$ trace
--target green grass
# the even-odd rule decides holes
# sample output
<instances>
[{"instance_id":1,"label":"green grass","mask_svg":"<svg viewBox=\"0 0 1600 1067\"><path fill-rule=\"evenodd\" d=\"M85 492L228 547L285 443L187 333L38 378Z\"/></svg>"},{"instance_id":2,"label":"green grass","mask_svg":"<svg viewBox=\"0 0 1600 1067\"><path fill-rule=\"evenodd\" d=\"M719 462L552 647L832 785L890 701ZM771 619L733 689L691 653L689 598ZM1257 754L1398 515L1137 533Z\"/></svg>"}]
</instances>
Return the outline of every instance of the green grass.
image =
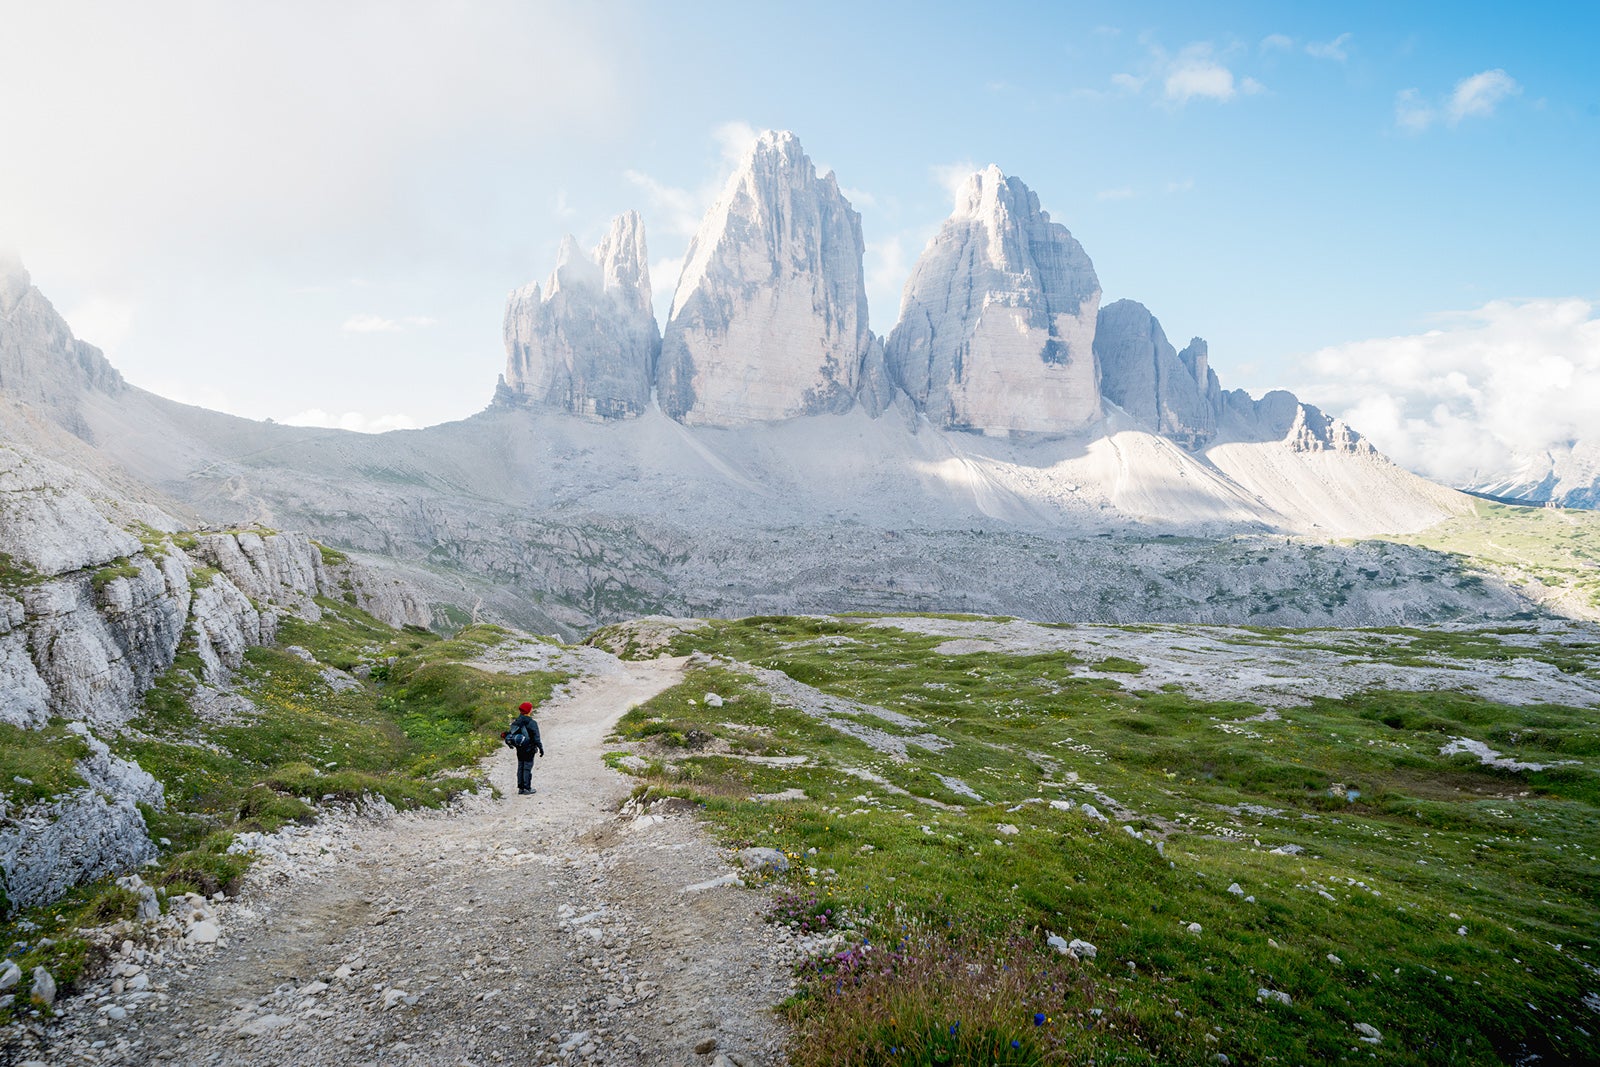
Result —
<instances>
[{"instance_id":1,"label":"green grass","mask_svg":"<svg viewBox=\"0 0 1600 1067\"><path fill-rule=\"evenodd\" d=\"M1600 611L1600 513L1582 510L1516 506L1476 500L1472 515L1453 518L1419 533L1390 539L1461 556L1467 561L1493 571L1522 586L1534 581L1593 611Z\"/></svg>"},{"instance_id":2,"label":"green grass","mask_svg":"<svg viewBox=\"0 0 1600 1067\"><path fill-rule=\"evenodd\" d=\"M91 578L92 587L98 592L103 590L112 583L120 579L131 579L139 576L139 568L127 557L120 558L95 571Z\"/></svg>"},{"instance_id":3,"label":"green grass","mask_svg":"<svg viewBox=\"0 0 1600 1067\"><path fill-rule=\"evenodd\" d=\"M42 577L32 567L6 553L0 552L0 590L12 590L24 588L40 581Z\"/></svg>"},{"instance_id":4,"label":"green grass","mask_svg":"<svg viewBox=\"0 0 1600 1067\"><path fill-rule=\"evenodd\" d=\"M238 832L267 831L312 818L323 803L375 795L401 808L437 806L478 785L476 762L499 745L498 733L521 700L542 703L566 676L548 672L512 676L483 672L463 664L509 636L498 627L474 627L447 639L417 628L394 629L347 605L323 600L321 622L284 619L278 648L252 648L233 682L258 709L240 722L214 722L201 718L191 704L200 662L189 648L144 698L143 711L113 743L115 754L135 760L167 787L164 810L143 809L152 839L164 840L160 866L140 873L164 894L236 892L251 857L227 851ZM59 902L6 916L0 935L28 970L42 964L66 991L87 960L88 945L78 930L131 917L135 898L107 881L75 889ZM13 803L44 799L83 785L72 768L88 747L58 723L41 730L23 731L0 725L0 782ZM321 677L326 668L365 669L369 679L358 687L339 692ZM311 652L314 664L283 650L291 644Z\"/></svg>"},{"instance_id":5,"label":"green grass","mask_svg":"<svg viewBox=\"0 0 1600 1067\"><path fill-rule=\"evenodd\" d=\"M938 753L914 746L904 762L778 702L738 666L711 666L624 717L618 730L651 764L641 776L648 788L697 798L727 844L774 846L795 857L794 889L832 905L885 954L859 973L811 969L788 1010L802 1037L791 1052L796 1063L946 1062L950 1023L963 1022L975 1043L958 1054L980 1056L1002 1035L999 1062L1206 1063L1218 1051L1238 1062L1494 1063L1535 1053L1562 1063L1600 1057L1600 1020L1580 1000L1596 983L1579 963L1600 964L1600 722L1595 708L1507 707L1459 693L1371 692L1284 709L1265 721L1254 704L1206 702L1177 691L1138 692L1087 674L1109 668L1060 655L942 655L940 639L855 619L765 617L722 623L675 639L674 652L704 651L778 671L829 693L914 717L915 729L854 715L902 739L928 730L952 744ZM1384 655L1491 657L1492 634L1372 633ZM1470 736L1524 762L1576 761L1538 772L1503 772L1438 752L1448 736ZM1098 945L1097 958L1076 964L1041 947L1046 930ZM1600 660L1594 648L1563 646L1574 670L1588 673ZM1239 658L1257 642L1317 640L1317 635L1253 631ZM777 804L751 797L800 787L808 799ZM805 757L801 767L749 762L748 755ZM1382 1045L1359 1043L1356 1022L1378 1027ZM1257 1002L1259 988L1288 993L1291 1005ZM1112 818L1104 823L1082 814L1085 801ZM711 690L726 702L710 709L700 699Z\"/></svg>"},{"instance_id":6,"label":"green grass","mask_svg":"<svg viewBox=\"0 0 1600 1067\"><path fill-rule=\"evenodd\" d=\"M47 726L36 729L25 729L0 722L0 794L9 806L18 807L49 800L84 786L84 781L75 769L77 762L89 756L89 747L82 737L68 730L62 720L52 720Z\"/></svg>"}]
</instances>

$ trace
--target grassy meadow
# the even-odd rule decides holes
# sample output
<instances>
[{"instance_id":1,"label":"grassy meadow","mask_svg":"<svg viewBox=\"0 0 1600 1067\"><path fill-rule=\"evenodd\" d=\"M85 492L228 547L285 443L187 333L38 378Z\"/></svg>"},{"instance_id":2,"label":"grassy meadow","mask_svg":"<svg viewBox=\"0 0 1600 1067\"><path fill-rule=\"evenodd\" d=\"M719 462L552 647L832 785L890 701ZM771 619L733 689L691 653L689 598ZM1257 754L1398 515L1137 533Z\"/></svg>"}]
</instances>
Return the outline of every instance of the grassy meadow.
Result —
<instances>
[{"instance_id":1,"label":"grassy meadow","mask_svg":"<svg viewBox=\"0 0 1600 1067\"><path fill-rule=\"evenodd\" d=\"M802 991L784 1007L796 1027L795 1063L1472 1063L1600 1061L1600 713L1590 706L1501 705L1467 691L1374 689L1276 706L1193 695L1180 683L1151 684L1137 654L968 650L892 617L767 618L714 623L673 637L672 652L694 653L687 682L628 714L618 727L644 791L695 797L728 847L771 846L793 857L773 919L807 934L849 931L807 970ZM1289 640L1353 662L1507 672L1542 670L1579 682L1600 678L1600 644L1539 632L1311 631L1138 627L1128 635L1180 644L1209 629L1231 650L1213 665L1219 674L1283 661ZM1473 753L1440 754L1453 737L1471 738L1534 770L1487 766ZM632 640L624 626L596 639L623 646ZM1074 959L1050 945L1093 944Z\"/></svg>"}]
</instances>

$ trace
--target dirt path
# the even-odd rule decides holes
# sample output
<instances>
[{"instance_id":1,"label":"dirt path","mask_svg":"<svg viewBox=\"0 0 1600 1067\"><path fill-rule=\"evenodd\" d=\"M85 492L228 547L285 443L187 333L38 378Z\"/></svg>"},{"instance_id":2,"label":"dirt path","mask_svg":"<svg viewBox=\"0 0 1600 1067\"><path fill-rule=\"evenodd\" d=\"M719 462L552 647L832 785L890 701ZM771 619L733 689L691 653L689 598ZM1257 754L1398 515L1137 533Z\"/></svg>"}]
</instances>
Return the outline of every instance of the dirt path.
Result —
<instances>
[{"instance_id":1,"label":"dirt path","mask_svg":"<svg viewBox=\"0 0 1600 1067\"><path fill-rule=\"evenodd\" d=\"M450 814L407 814L378 823L352 821L317 839L308 864L265 862L240 900L221 909L224 936L217 948L130 955L129 967L143 959L151 982L141 998L110 994L110 975L73 1002L43 1048L19 1054L57 1063L304 1064L722 1064L781 1064L783 1033L769 1008L788 993L791 954L760 916L766 896L712 883L730 872L728 861L686 814L661 813L618 817L630 783L602 763L605 739L620 713L680 680L682 661L660 660L586 678L538 713L548 756L535 764L535 796L517 796L510 752L493 759L491 778L503 795Z\"/></svg>"}]
</instances>

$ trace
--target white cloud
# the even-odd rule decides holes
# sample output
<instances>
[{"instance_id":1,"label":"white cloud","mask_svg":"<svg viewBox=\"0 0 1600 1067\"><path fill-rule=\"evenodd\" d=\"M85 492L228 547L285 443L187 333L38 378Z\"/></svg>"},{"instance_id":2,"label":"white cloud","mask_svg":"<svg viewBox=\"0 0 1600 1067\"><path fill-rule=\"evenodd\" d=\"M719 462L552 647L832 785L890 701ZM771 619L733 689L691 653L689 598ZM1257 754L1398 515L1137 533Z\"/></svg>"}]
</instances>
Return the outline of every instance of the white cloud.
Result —
<instances>
[{"instance_id":1,"label":"white cloud","mask_svg":"<svg viewBox=\"0 0 1600 1067\"><path fill-rule=\"evenodd\" d=\"M1212 44L1198 41L1183 48L1176 57L1169 57L1158 47L1151 48L1152 64L1162 88L1162 98L1169 105L1180 107L1195 99L1209 100L1221 103L1231 101L1241 94L1250 95L1264 91L1265 87L1251 76L1237 79L1234 72L1218 58Z\"/></svg>"},{"instance_id":2,"label":"white cloud","mask_svg":"<svg viewBox=\"0 0 1600 1067\"><path fill-rule=\"evenodd\" d=\"M1293 50L1295 42L1292 38L1283 34L1275 33L1269 35L1262 40L1259 46L1260 51L1265 52L1280 50Z\"/></svg>"},{"instance_id":3,"label":"white cloud","mask_svg":"<svg viewBox=\"0 0 1600 1067\"><path fill-rule=\"evenodd\" d=\"M1353 34L1346 32L1327 42L1308 42L1305 47L1305 52L1311 57L1329 59L1344 63L1348 58L1348 52L1346 46L1352 38Z\"/></svg>"},{"instance_id":4,"label":"white cloud","mask_svg":"<svg viewBox=\"0 0 1600 1067\"><path fill-rule=\"evenodd\" d=\"M1600 303L1576 298L1492 302L1472 312L1449 316L1443 327L1416 335L1368 340L1323 349L1304 360L1305 383L1295 389L1302 397L1345 419L1400 464L1456 486L1482 484L1512 471L1519 458L1600 433Z\"/></svg>"},{"instance_id":5,"label":"white cloud","mask_svg":"<svg viewBox=\"0 0 1600 1067\"><path fill-rule=\"evenodd\" d=\"M1521 86L1502 69L1493 69L1473 75L1458 82L1453 92L1447 109L1450 122L1454 124L1468 117L1491 117L1499 103L1506 98L1521 92Z\"/></svg>"},{"instance_id":6,"label":"white cloud","mask_svg":"<svg viewBox=\"0 0 1600 1067\"><path fill-rule=\"evenodd\" d=\"M705 189L691 190L667 185L647 174L632 169L625 172L626 179L643 190L650 202L652 224L663 232L683 237L692 236L697 230L702 217L714 194L708 196Z\"/></svg>"},{"instance_id":7,"label":"white cloud","mask_svg":"<svg viewBox=\"0 0 1600 1067\"><path fill-rule=\"evenodd\" d=\"M1464 78L1457 82L1448 100L1435 103L1426 99L1418 89L1408 88L1396 94L1395 121L1398 128L1409 133L1421 133L1441 119L1453 127L1468 118L1488 118L1493 116L1499 104L1506 99L1522 92L1522 86L1502 69L1495 68Z\"/></svg>"},{"instance_id":8,"label":"white cloud","mask_svg":"<svg viewBox=\"0 0 1600 1067\"><path fill-rule=\"evenodd\" d=\"M1141 92L1148 79L1144 77L1124 72L1111 75L1110 81L1114 87L1126 93L1135 95Z\"/></svg>"},{"instance_id":9,"label":"white cloud","mask_svg":"<svg viewBox=\"0 0 1600 1067\"><path fill-rule=\"evenodd\" d=\"M720 147L722 160L729 170L737 166L761 132L750 124L741 120L735 120L720 124L713 131L713 135Z\"/></svg>"},{"instance_id":10,"label":"white cloud","mask_svg":"<svg viewBox=\"0 0 1600 1067\"><path fill-rule=\"evenodd\" d=\"M585 129L625 113L629 85L604 14L549 5L443 4L401 0L387 6L290 0L262 6L151 0L137 5L7 4L0 42L0 100L6 100L6 159L0 170L0 227L31 261L82 277L94 262L105 272L135 269L161 253L298 245L336 232L399 238L431 228L426 213L411 210L417 172L452 157L472 159L462 145L521 142ZM560 108L530 106L555 96Z\"/></svg>"},{"instance_id":11,"label":"white cloud","mask_svg":"<svg viewBox=\"0 0 1600 1067\"><path fill-rule=\"evenodd\" d=\"M936 164L930 167L930 176L937 185L946 190L952 200L958 195L971 175L981 169L979 165L968 159L941 164Z\"/></svg>"},{"instance_id":12,"label":"white cloud","mask_svg":"<svg viewBox=\"0 0 1600 1067\"><path fill-rule=\"evenodd\" d=\"M372 416L361 412L351 411L337 415L318 408L311 408L278 421L294 426L301 426L335 428L364 433L381 433L393 430L418 428L417 421L405 414L387 414Z\"/></svg>"},{"instance_id":13,"label":"white cloud","mask_svg":"<svg viewBox=\"0 0 1600 1067\"><path fill-rule=\"evenodd\" d=\"M438 320L422 316L412 316L396 319L391 319L369 314L357 314L346 319L341 328L344 332L359 333L399 332L431 326Z\"/></svg>"}]
</instances>

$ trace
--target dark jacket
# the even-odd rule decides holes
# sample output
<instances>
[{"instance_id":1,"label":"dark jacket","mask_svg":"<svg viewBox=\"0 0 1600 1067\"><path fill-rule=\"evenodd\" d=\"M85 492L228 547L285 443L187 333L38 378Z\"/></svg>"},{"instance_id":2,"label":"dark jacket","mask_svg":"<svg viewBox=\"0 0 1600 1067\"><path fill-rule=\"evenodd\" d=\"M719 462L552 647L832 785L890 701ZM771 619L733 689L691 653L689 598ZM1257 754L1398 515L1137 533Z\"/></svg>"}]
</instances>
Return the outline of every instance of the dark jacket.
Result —
<instances>
[{"instance_id":1,"label":"dark jacket","mask_svg":"<svg viewBox=\"0 0 1600 1067\"><path fill-rule=\"evenodd\" d=\"M543 757L544 751L537 722L527 715L521 713L513 721L503 737L507 735L519 724L525 726L530 739L529 744L515 748L519 760L532 760L536 754Z\"/></svg>"}]
</instances>

